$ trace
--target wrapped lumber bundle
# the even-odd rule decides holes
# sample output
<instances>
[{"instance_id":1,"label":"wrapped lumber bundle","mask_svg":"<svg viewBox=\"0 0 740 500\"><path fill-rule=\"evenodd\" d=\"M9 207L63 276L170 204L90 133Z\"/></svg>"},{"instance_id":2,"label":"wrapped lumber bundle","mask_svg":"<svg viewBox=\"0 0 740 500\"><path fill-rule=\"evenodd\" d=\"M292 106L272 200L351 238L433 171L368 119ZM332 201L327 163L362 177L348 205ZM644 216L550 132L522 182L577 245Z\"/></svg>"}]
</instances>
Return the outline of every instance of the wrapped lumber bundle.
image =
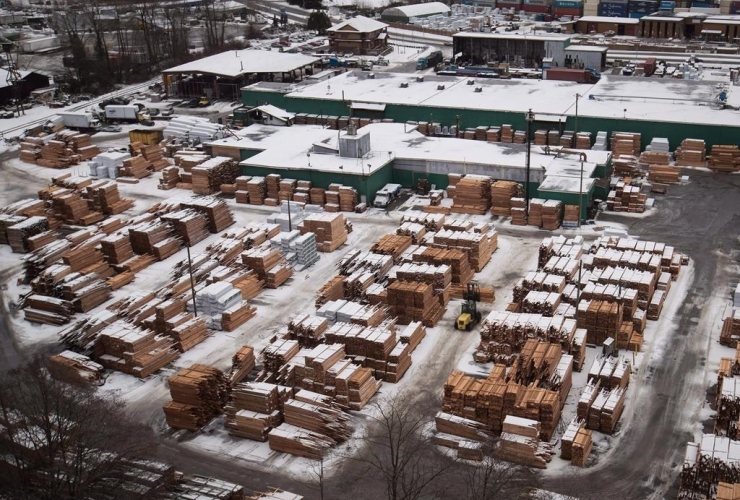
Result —
<instances>
[{"instance_id":1,"label":"wrapped lumber bundle","mask_svg":"<svg viewBox=\"0 0 740 500\"><path fill-rule=\"evenodd\" d=\"M213 157L191 168L193 191L196 194L207 195L219 192L221 184L233 184L239 175L239 170L238 163L233 159L229 157Z\"/></svg>"},{"instance_id":2,"label":"wrapped lumber bundle","mask_svg":"<svg viewBox=\"0 0 740 500\"><path fill-rule=\"evenodd\" d=\"M717 172L733 172L740 171L740 150L737 145L712 145L711 153L708 159L708 168Z\"/></svg>"},{"instance_id":3,"label":"wrapped lumber bundle","mask_svg":"<svg viewBox=\"0 0 740 500\"><path fill-rule=\"evenodd\" d=\"M242 381L255 367L255 363L254 348L250 346L246 345L238 350L232 358L232 365L229 375L229 379L232 386Z\"/></svg>"},{"instance_id":4,"label":"wrapped lumber bundle","mask_svg":"<svg viewBox=\"0 0 740 500\"><path fill-rule=\"evenodd\" d=\"M45 232L49 230L49 220L45 217L37 216L33 216L12 225L6 228L7 241L14 253L25 253L31 250L29 246L28 239L34 236Z\"/></svg>"},{"instance_id":5,"label":"wrapped lumber bundle","mask_svg":"<svg viewBox=\"0 0 740 500\"><path fill-rule=\"evenodd\" d=\"M72 303L66 300L39 295L29 295L23 302L25 319L32 322L45 324L60 325L68 323L75 311Z\"/></svg>"},{"instance_id":6,"label":"wrapped lumber bundle","mask_svg":"<svg viewBox=\"0 0 740 500\"><path fill-rule=\"evenodd\" d=\"M302 235L308 232L316 234L317 248L318 252L333 252L347 241L347 228L343 214L319 213L307 215L298 227Z\"/></svg>"},{"instance_id":7,"label":"wrapped lumber bundle","mask_svg":"<svg viewBox=\"0 0 740 500\"><path fill-rule=\"evenodd\" d=\"M219 199L214 197L205 196L192 199L185 203L181 204L183 208L195 210L205 215L208 220L208 230L212 233L219 233L236 222L232 213L227 204L223 199Z\"/></svg>"},{"instance_id":8,"label":"wrapped lumber bundle","mask_svg":"<svg viewBox=\"0 0 740 500\"><path fill-rule=\"evenodd\" d=\"M439 295L434 295L433 285L416 282L408 282L397 280L387 287L387 302L392 315L396 316L399 324L407 324L414 321L419 321L428 327L433 327L444 313L446 304L442 303Z\"/></svg>"},{"instance_id":9,"label":"wrapped lumber bundle","mask_svg":"<svg viewBox=\"0 0 740 500\"><path fill-rule=\"evenodd\" d=\"M523 196L523 190L521 184L513 181L496 181L491 184L491 191L492 213L495 215L504 216L506 217L511 216L512 198L517 198Z\"/></svg>"},{"instance_id":10,"label":"wrapped lumber bundle","mask_svg":"<svg viewBox=\"0 0 740 500\"><path fill-rule=\"evenodd\" d=\"M106 368L118 370L141 378L145 378L176 359L179 355L171 338L165 335L159 335L155 332L150 330L143 330L134 325L120 321L117 321L106 326L99 332L94 344L95 358Z\"/></svg>"},{"instance_id":11,"label":"wrapped lumber bundle","mask_svg":"<svg viewBox=\"0 0 740 500\"><path fill-rule=\"evenodd\" d=\"M271 431L268 436L269 445L271 450L290 454L306 458L318 460L322 457L327 449L335 445L336 441L320 433L314 432L285 423L283 423Z\"/></svg>"},{"instance_id":12,"label":"wrapped lumber bundle","mask_svg":"<svg viewBox=\"0 0 740 500\"><path fill-rule=\"evenodd\" d=\"M198 364L194 364L189 368L181 370L169 379L169 386L172 400L163 407L167 422L171 427L192 430L197 430L221 413L228 400L230 387L227 377L218 369Z\"/></svg>"},{"instance_id":13,"label":"wrapped lumber bundle","mask_svg":"<svg viewBox=\"0 0 740 500\"><path fill-rule=\"evenodd\" d=\"M509 416L504 419L502 432L498 447L495 453L501 459L530 467L544 469L552 459L554 453L549 443L543 442L539 440L540 427L538 422L528 419Z\"/></svg>"},{"instance_id":14,"label":"wrapped lumber bundle","mask_svg":"<svg viewBox=\"0 0 740 500\"><path fill-rule=\"evenodd\" d=\"M87 356L69 350L65 350L59 354L48 357L48 369L50 374L56 379L71 383L80 385L93 384L99 385L103 383L104 370L103 366L93 361Z\"/></svg>"},{"instance_id":15,"label":"wrapped lumber bundle","mask_svg":"<svg viewBox=\"0 0 740 500\"><path fill-rule=\"evenodd\" d=\"M209 218L202 213L192 209L184 209L161 216L161 220L170 224L173 229L175 234L188 246L192 246L206 238L208 235Z\"/></svg>"},{"instance_id":16,"label":"wrapped lumber bundle","mask_svg":"<svg viewBox=\"0 0 740 500\"><path fill-rule=\"evenodd\" d=\"M247 190L249 203L255 205L263 205L264 201L267 197L267 185L265 177L252 177L247 183Z\"/></svg>"},{"instance_id":17,"label":"wrapped lumber bundle","mask_svg":"<svg viewBox=\"0 0 740 500\"><path fill-rule=\"evenodd\" d=\"M706 146L704 140L696 139L684 139L682 142L680 147L676 149L674 156L675 156L675 165L681 166L706 167Z\"/></svg>"},{"instance_id":18,"label":"wrapped lumber bundle","mask_svg":"<svg viewBox=\"0 0 740 500\"><path fill-rule=\"evenodd\" d=\"M463 213L485 215L491 207L491 178L486 176L476 175L466 175L455 184L452 209L452 213Z\"/></svg>"}]
</instances>

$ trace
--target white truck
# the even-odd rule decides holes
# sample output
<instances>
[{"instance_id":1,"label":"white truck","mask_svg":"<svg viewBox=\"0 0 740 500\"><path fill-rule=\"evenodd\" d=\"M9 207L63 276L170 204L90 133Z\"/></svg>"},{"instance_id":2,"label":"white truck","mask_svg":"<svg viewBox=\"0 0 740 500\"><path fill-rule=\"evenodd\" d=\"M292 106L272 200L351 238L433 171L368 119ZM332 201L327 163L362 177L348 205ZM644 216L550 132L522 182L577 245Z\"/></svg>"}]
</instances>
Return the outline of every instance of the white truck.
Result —
<instances>
[{"instance_id":1,"label":"white truck","mask_svg":"<svg viewBox=\"0 0 740 500\"><path fill-rule=\"evenodd\" d=\"M377 191L373 204L376 208L386 208L400 193L402 186L399 184L386 184L381 190Z\"/></svg>"},{"instance_id":2,"label":"white truck","mask_svg":"<svg viewBox=\"0 0 740 500\"><path fill-rule=\"evenodd\" d=\"M105 118L109 121L118 121L137 122L142 120L149 119L149 116L142 114L139 107L135 105L109 105L105 107Z\"/></svg>"},{"instance_id":3,"label":"white truck","mask_svg":"<svg viewBox=\"0 0 740 500\"><path fill-rule=\"evenodd\" d=\"M74 129L87 130L98 129L101 125L100 121L94 113L87 111L82 111L78 112L63 112L58 114L62 119L65 127Z\"/></svg>"}]
</instances>

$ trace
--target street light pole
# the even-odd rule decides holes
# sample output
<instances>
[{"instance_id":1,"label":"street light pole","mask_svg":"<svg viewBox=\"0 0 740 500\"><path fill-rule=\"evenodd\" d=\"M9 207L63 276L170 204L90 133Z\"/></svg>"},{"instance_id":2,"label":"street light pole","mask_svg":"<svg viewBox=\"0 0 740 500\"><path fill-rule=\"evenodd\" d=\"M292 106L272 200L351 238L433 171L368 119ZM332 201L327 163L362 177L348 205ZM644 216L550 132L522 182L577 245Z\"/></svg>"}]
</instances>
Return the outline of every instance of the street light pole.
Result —
<instances>
[{"instance_id":1,"label":"street light pole","mask_svg":"<svg viewBox=\"0 0 740 500\"><path fill-rule=\"evenodd\" d=\"M580 94L576 93L575 108L575 120L574 127L575 131L574 134L578 134L578 108L579 98L581 97Z\"/></svg>"},{"instance_id":2,"label":"street light pole","mask_svg":"<svg viewBox=\"0 0 740 500\"><path fill-rule=\"evenodd\" d=\"M584 162L587 161L587 157L585 153L579 153L580 159L580 173L579 196L579 204L578 225L579 229L581 226L582 219L583 201L583 182Z\"/></svg>"},{"instance_id":3,"label":"street light pole","mask_svg":"<svg viewBox=\"0 0 740 500\"><path fill-rule=\"evenodd\" d=\"M188 242L186 245L188 261L188 268L190 280L193 307L194 311L194 316L197 317L196 295L194 285L194 280L192 270L192 265L190 249L190 245Z\"/></svg>"},{"instance_id":4,"label":"street light pole","mask_svg":"<svg viewBox=\"0 0 740 500\"><path fill-rule=\"evenodd\" d=\"M525 201L525 222L528 223L530 199L530 171L531 149L531 131L532 123L534 120L534 115L530 108L526 115L527 129L527 143L526 156Z\"/></svg>"}]
</instances>

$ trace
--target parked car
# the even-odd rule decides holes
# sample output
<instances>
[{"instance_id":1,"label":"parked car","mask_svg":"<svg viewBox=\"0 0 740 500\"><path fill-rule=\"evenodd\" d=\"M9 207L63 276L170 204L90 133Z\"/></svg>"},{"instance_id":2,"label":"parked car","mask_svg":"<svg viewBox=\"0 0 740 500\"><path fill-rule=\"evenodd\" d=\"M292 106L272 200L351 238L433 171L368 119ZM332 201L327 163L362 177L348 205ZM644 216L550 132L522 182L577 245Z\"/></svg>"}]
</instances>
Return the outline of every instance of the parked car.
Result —
<instances>
[{"instance_id":1,"label":"parked car","mask_svg":"<svg viewBox=\"0 0 740 500\"><path fill-rule=\"evenodd\" d=\"M171 108L166 108L161 111L161 116L165 117L170 116L171 116L174 114L174 110Z\"/></svg>"},{"instance_id":2,"label":"parked car","mask_svg":"<svg viewBox=\"0 0 740 500\"><path fill-rule=\"evenodd\" d=\"M190 108L196 108L200 105L199 104L200 99L196 98L195 99L191 99L191 100L187 102L187 107Z\"/></svg>"},{"instance_id":3,"label":"parked car","mask_svg":"<svg viewBox=\"0 0 740 500\"><path fill-rule=\"evenodd\" d=\"M148 108L148 113L149 111L150 116L156 116L160 114L160 110L157 108Z\"/></svg>"},{"instance_id":4,"label":"parked car","mask_svg":"<svg viewBox=\"0 0 740 500\"><path fill-rule=\"evenodd\" d=\"M101 132L117 133L122 131L122 127L115 125L109 125L100 129Z\"/></svg>"}]
</instances>

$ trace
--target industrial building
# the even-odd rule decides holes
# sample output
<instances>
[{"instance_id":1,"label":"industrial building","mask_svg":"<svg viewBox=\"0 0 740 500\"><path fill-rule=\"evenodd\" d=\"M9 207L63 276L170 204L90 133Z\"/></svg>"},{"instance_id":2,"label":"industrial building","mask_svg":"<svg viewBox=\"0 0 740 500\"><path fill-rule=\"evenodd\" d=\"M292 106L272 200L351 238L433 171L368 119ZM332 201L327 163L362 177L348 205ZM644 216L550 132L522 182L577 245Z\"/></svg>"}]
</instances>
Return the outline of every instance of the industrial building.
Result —
<instances>
[{"instance_id":1,"label":"industrial building","mask_svg":"<svg viewBox=\"0 0 740 500\"><path fill-rule=\"evenodd\" d=\"M377 54L383 51L387 45L387 24L362 16L358 16L333 26L327 30L330 45L330 49L335 52L349 52L360 55L373 54Z\"/></svg>"},{"instance_id":2,"label":"industrial building","mask_svg":"<svg viewBox=\"0 0 740 500\"><path fill-rule=\"evenodd\" d=\"M616 35L621 36L637 36L640 24L640 19L621 17L591 16L585 16L576 20L575 32L584 34L597 33L605 33L612 32Z\"/></svg>"},{"instance_id":3,"label":"industrial building","mask_svg":"<svg viewBox=\"0 0 740 500\"><path fill-rule=\"evenodd\" d=\"M44 88L49 86L49 77L39 73L30 71L18 71L20 78L17 89L14 89L9 77L9 72L5 69L0 69L0 104L4 105L9 103L11 99L15 98L24 99L30 95L33 90Z\"/></svg>"},{"instance_id":4,"label":"industrial building","mask_svg":"<svg viewBox=\"0 0 740 500\"><path fill-rule=\"evenodd\" d=\"M705 140L708 146L735 143L740 132L740 114L736 109L724 108L718 97L724 91L727 104L737 107L740 103L740 92L715 80L651 79L604 75L596 84L581 84L569 82L518 79L508 80L435 76L427 75L419 79L417 75L353 71L313 85L282 86L258 84L243 88L242 95L244 105L250 107L269 103L291 112L341 116L361 116L398 122L415 121L437 122L444 126L458 125L461 129L479 126L497 126L508 124L521 131L526 128L525 113L531 109L535 115L534 128L556 128L591 132L595 136L597 132L629 131L641 133L643 149L655 136L668 138L672 149L687 137ZM576 94L580 95L578 123L576 128Z\"/></svg>"},{"instance_id":5,"label":"industrial building","mask_svg":"<svg viewBox=\"0 0 740 500\"><path fill-rule=\"evenodd\" d=\"M302 125L298 134L294 128L253 125L238 132L236 136L205 143L214 155L240 157L243 174L261 176L278 172L282 177L311 181L315 187L324 187L337 182L354 187L369 202L373 201L376 191L389 182L411 187L423 178L440 188L448 186L448 174L455 173L486 175L498 180L509 180L526 184L526 145L495 143L454 138L424 136L414 126L401 123L371 123L354 132L333 130L317 125ZM608 182L600 181L610 173L611 153L606 151L585 151L586 157L582 164L578 151L567 153L532 145L529 181L531 196L559 200L569 204L578 205L582 186L584 212L593 196L605 198Z\"/></svg>"},{"instance_id":6,"label":"industrial building","mask_svg":"<svg viewBox=\"0 0 740 500\"><path fill-rule=\"evenodd\" d=\"M570 37L566 35L536 34L502 33L461 32L453 35L453 54L462 53L461 60L470 62L474 64L482 64L491 62L500 63L506 63L513 67L541 67L544 59L550 59L554 61L565 61L565 50L570 44Z\"/></svg>"},{"instance_id":7,"label":"industrial building","mask_svg":"<svg viewBox=\"0 0 740 500\"><path fill-rule=\"evenodd\" d=\"M269 54L255 49L246 49L235 51L228 51L174 67L161 72L165 90L172 97L198 97L204 95L211 99L237 99L241 86L260 81L276 81L289 82L298 80L313 73L313 65L320 59L302 54L281 53L273 52Z\"/></svg>"},{"instance_id":8,"label":"industrial building","mask_svg":"<svg viewBox=\"0 0 740 500\"><path fill-rule=\"evenodd\" d=\"M422 18L439 15L451 16L451 8L442 2L429 2L424 3L392 7L385 9L382 13L381 18L385 21L402 23L406 24L410 23L412 18Z\"/></svg>"}]
</instances>

